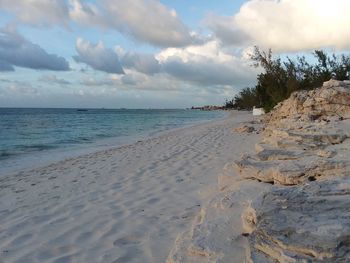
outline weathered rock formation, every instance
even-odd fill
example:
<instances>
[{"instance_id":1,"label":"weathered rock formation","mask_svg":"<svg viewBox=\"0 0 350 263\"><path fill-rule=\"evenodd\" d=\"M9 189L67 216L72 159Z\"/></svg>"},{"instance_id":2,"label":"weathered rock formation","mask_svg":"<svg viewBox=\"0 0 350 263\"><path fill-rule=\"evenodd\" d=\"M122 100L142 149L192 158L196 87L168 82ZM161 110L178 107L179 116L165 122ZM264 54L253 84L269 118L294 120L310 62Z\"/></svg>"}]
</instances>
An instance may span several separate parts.
<instances>
[{"instance_id":1,"label":"weathered rock formation","mask_svg":"<svg viewBox=\"0 0 350 263\"><path fill-rule=\"evenodd\" d=\"M190 230L180 236L169 257L168 262L328 262L350 262L350 109L350 82L330 80L317 90L296 92L287 100L279 104L266 118L266 123L261 142L256 145L256 153L252 155L243 155L240 160L226 165L218 181L220 190L217 195L197 217Z\"/></svg>"},{"instance_id":2,"label":"weathered rock formation","mask_svg":"<svg viewBox=\"0 0 350 263\"><path fill-rule=\"evenodd\" d=\"M296 187L282 188L277 188L265 194L259 202L255 205L256 221L255 228L252 233L248 238L252 249L252 258L253 262L265 262L255 259L267 257L266 262L314 262L350 262L350 219L349 215L350 199L350 178L343 178L341 179L330 180L319 182L315 182Z\"/></svg>"},{"instance_id":3,"label":"weathered rock formation","mask_svg":"<svg viewBox=\"0 0 350 263\"><path fill-rule=\"evenodd\" d=\"M331 80L324 83L323 87L309 91L299 91L292 94L290 98L278 104L268 117L270 122L279 122L283 119L297 120L299 119L308 121L309 120L314 120L321 119L324 117L328 119L332 117L339 118L350 118L350 91L349 93L350 85L350 81L341 81Z\"/></svg>"}]
</instances>

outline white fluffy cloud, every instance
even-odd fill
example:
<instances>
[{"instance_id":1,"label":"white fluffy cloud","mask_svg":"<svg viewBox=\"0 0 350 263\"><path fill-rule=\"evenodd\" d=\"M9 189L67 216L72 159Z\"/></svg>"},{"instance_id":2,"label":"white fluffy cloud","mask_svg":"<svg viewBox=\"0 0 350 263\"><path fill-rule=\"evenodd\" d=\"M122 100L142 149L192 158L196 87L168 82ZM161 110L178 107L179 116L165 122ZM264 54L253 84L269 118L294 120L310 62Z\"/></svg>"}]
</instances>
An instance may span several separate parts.
<instances>
[{"instance_id":1,"label":"white fluffy cloud","mask_svg":"<svg viewBox=\"0 0 350 263\"><path fill-rule=\"evenodd\" d=\"M197 38L183 23L174 9L169 8L157 0L98 0L95 2L91 2L79 0L8 0L0 0L0 9L4 10L13 14L20 21L24 23L36 26L44 26L61 25L68 26L71 21L84 25L118 31L135 39L141 41L157 46L165 47L172 46L184 46L194 42Z\"/></svg>"},{"instance_id":2,"label":"white fluffy cloud","mask_svg":"<svg viewBox=\"0 0 350 263\"><path fill-rule=\"evenodd\" d=\"M277 51L296 51L328 47L339 49L350 49L350 33L348 29L350 25L350 0L250 0L243 4L239 12L230 16L219 16L213 14L207 17L206 24L216 37L226 44L238 46L257 45L266 48L270 47ZM71 21L84 25L118 31L139 41L162 47L182 47L195 44L201 41L181 20L175 11L157 0L98 0L94 1L72 0L0 0L0 9L11 13L16 16L17 20L33 25L63 25L68 26ZM9 70L10 66L2 62L0 68Z\"/></svg>"},{"instance_id":3,"label":"white fluffy cloud","mask_svg":"<svg viewBox=\"0 0 350 263\"><path fill-rule=\"evenodd\" d=\"M213 40L201 45L195 45L184 48L173 48L165 49L156 56L162 66L164 72L165 72L172 76L181 80L206 86L219 85L227 85L244 86L252 84L256 75L255 69L251 67L249 62L242 56L235 56L224 51L221 47L218 41Z\"/></svg>"},{"instance_id":4,"label":"white fluffy cloud","mask_svg":"<svg viewBox=\"0 0 350 263\"><path fill-rule=\"evenodd\" d=\"M92 67L93 69L103 71L109 73L120 74L124 74L123 68L120 63L118 55L111 49L105 48L102 42L95 44L91 44L91 43L80 38L78 38L76 44L76 49L79 55L73 58L78 62L84 63Z\"/></svg>"},{"instance_id":5,"label":"white fluffy cloud","mask_svg":"<svg viewBox=\"0 0 350 263\"><path fill-rule=\"evenodd\" d=\"M186 26L182 23L174 9L170 9L157 0L99 0L96 5L89 3L84 3L80 0L70 0L71 7L70 14L71 18L78 23L94 26L117 30L134 38L157 46L183 46L193 42L194 37Z\"/></svg>"},{"instance_id":6,"label":"white fluffy cloud","mask_svg":"<svg viewBox=\"0 0 350 263\"><path fill-rule=\"evenodd\" d=\"M108 23L109 25L108 19L96 5L88 2L83 2L80 0L69 0L69 7L70 5L69 14L70 18L77 23L91 26L95 27L108 28Z\"/></svg>"},{"instance_id":7,"label":"white fluffy cloud","mask_svg":"<svg viewBox=\"0 0 350 263\"><path fill-rule=\"evenodd\" d=\"M15 14L17 18L21 21L29 24L43 26L61 24L67 24L69 20L69 15L68 8L64 0L49 0L51 1L43 0L0 0L0 9L6 10Z\"/></svg>"},{"instance_id":8,"label":"white fluffy cloud","mask_svg":"<svg viewBox=\"0 0 350 263\"><path fill-rule=\"evenodd\" d=\"M255 83L256 69L251 67L251 63L247 57L243 53L235 55L232 49L223 49L219 41L215 40L199 45L193 45L183 48L170 48L162 50L157 55L127 52L116 48L112 49L106 48L102 42L95 45L88 42L82 39L77 39L77 45L78 56L74 57L77 62L82 62L97 70L104 72L125 75L116 78L120 80L120 85L131 85L135 86L152 77L153 83L157 78L160 79L165 77L182 82L187 82L205 87L214 86L232 86L239 87L251 85ZM87 81L86 84L91 85Z\"/></svg>"},{"instance_id":9,"label":"white fluffy cloud","mask_svg":"<svg viewBox=\"0 0 350 263\"><path fill-rule=\"evenodd\" d=\"M208 20L210 27L214 30L215 34L225 42L230 42L234 44L242 39L242 35L248 38L250 44L258 45L265 48L271 48L276 51L298 51L319 48L329 47L341 50L350 48L350 32L348 29L350 25L350 1L346 0L281 0L277 1L265 0L251 0L244 4L238 13L229 19L226 17L217 18L221 22ZM232 37L234 33L232 29L237 33L236 37Z\"/></svg>"}]
</instances>

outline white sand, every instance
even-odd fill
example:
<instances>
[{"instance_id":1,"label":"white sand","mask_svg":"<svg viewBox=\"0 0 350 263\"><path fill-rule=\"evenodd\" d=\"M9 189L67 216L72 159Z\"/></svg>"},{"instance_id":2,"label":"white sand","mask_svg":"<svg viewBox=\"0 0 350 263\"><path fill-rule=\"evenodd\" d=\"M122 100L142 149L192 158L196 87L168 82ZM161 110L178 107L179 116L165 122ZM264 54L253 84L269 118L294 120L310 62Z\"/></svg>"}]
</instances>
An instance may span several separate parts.
<instances>
[{"instance_id":1,"label":"white sand","mask_svg":"<svg viewBox=\"0 0 350 263\"><path fill-rule=\"evenodd\" d=\"M241 121L250 121L253 117L247 113L236 113L225 119L169 132L157 138L147 140L123 147L66 160L46 167L24 172L14 175L1 175L0 180L0 262L161 262L165 262L178 234L184 231L201 207L217 191L217 177L226 163L239 158L243 152L253 152L253 146L258 140L258 135L233 134L232 129L238 126Z\"/></svg>"}]
</instances>

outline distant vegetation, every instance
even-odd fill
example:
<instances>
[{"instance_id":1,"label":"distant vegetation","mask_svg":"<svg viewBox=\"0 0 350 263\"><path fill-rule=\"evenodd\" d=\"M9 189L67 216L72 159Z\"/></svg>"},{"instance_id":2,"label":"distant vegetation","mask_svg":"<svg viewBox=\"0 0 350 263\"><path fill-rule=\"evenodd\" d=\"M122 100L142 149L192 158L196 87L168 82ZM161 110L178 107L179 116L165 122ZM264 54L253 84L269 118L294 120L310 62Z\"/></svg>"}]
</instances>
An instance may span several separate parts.
<instances>
[{"instance_id":1,"label":"distant vegetation","mask_svg":"<svg viewBox=\"0 0 350 263\"><path fill-rule=\"evenodd\" d=\"M309 63L304 56L298 57L294 60L288 58L282 61L281 58L274 58L271 49L267 52L261 50L256 46L254 52L251 57L255 67L261 66L264 70L257 78L258 84L252 88L245 88L231 100L227 100L225 104L226 108L242 109L251 110L253 106L262 107L268 112L278 103L289 97L292 92L299 90L308 90L317 88L322 86L323 82L330 80L332 77L338 80L348 80L350 71L350 56L346 55L335 56L335 54L329 55L325 52L321 50L317 50L312 53L316 59L315 63Z\"/></svg>"}]
</instances>

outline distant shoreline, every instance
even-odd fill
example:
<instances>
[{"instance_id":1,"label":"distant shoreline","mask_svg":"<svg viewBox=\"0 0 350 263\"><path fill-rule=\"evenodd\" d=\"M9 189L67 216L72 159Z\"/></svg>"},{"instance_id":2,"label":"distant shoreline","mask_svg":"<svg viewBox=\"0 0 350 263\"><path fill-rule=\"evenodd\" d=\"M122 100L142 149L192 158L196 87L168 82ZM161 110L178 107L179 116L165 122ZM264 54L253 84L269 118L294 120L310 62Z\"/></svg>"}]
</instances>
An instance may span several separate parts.
<instances>
[{"instance_id":1,"label":"distant shoreline","mask_svg":"<svg viewBox=\"0 0 350 263\"><path fill-rule=\"evenodd\" d=\"M127 108L123 107L119 108L99 107L53 107L25 107L27 106L21 107L4 107L0 106L0 109L74 109L72 110L76 109L99 110L189 110L193 108L193 109L197 109L206 107L208 106L200 106L196 107L194 106L182 108ZM220 106L212 106L215 107L222 107Z\"/></svg>"}]
</instances>

